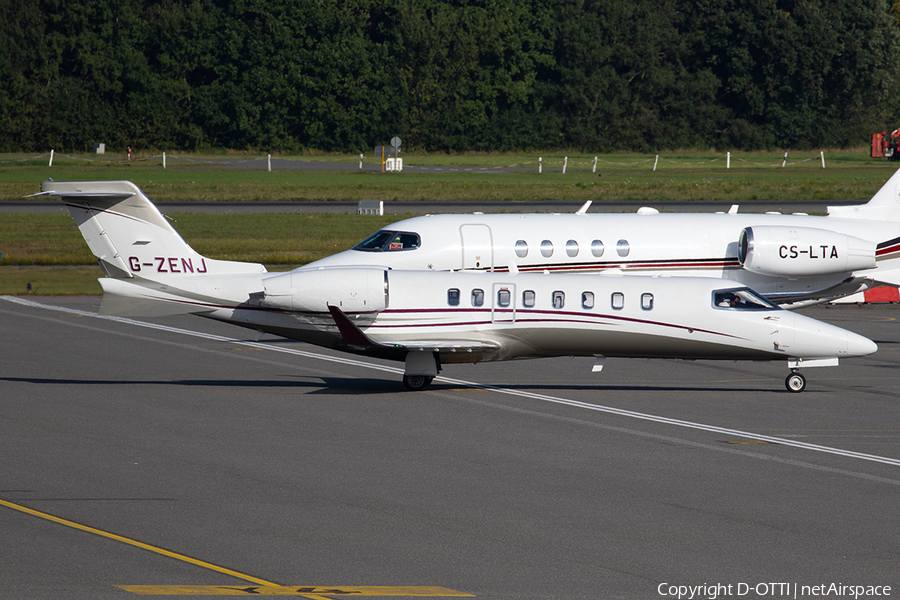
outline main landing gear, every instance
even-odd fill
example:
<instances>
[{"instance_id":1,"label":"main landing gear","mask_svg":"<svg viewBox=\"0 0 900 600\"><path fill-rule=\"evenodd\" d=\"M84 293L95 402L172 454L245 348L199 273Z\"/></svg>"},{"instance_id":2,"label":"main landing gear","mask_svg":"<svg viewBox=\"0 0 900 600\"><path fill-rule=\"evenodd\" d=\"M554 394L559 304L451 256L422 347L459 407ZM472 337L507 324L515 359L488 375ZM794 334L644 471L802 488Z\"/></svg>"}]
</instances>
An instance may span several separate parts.
<instances>
[{"instance_id":1,"label":"main landing gear","mask_svg":"<svg viewBox=\"0 0 900 600\"><path fill-rule=\"evenodd\" d=\"M406 388L411 391L419 391L428 387L433 380L433 377L424 375L403 375L403 383Z\"/></svg>"},{"instance_id":2,"label":"main landing gear","mask_svg":"<svg viewBox=\"0 0 900 600\"><path fill-rule=\"evenodd\" d=\"M403 383L407 390L414 391L420 391L428 387L440 370L440 365L439 354L436 352L420 350L409 351L405 360L405 372L403 378Z\"/></svg>"},{"instance_id":3,"label":"main landing gear","mask_svg":"<svg viewBox=\"0 0 900 600\"><path fill-rule=\"evenodd\" d=\"M807 382L805 376L801 374L798 370L792 370L785 380L785 385L787 390L792 393L797 393L801 392L806 388Z\"/></svg>"}]
</instances>

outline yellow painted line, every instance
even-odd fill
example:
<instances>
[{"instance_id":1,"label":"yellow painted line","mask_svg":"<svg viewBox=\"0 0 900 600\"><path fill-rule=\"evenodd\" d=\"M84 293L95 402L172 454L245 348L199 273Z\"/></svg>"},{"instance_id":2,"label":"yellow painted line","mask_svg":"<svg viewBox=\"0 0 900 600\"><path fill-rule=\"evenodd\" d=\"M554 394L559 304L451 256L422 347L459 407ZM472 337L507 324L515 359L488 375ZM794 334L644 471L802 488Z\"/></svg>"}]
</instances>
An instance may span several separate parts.
<instances>
[{"instance_id":1,"label":"yellow painted line","mask_svg":"<svg viewBox=\"0 0 900 600\"><path fill-rule=\"evenodd\" d=\"M120 585L119 588L132 593L145 595L276 595L297 596L325 600L332 600L331 596L395 596L438 597L474 597L474 595L438 586L271 586L193 586L135 585Z\"/></svg>"},{"instance_id":2,"label":"yellow painted line","mask_svg":"<svg viewBox=\"0 0 900 600\"><path fill-rule=\"evenodd\" d=\"M208 563L183 555L121 536L64 519L0 499L0 505L18 511L69 527L117 541L207 569L265 586L274 586L278 588L277 584L219 566Z\"/></svg>"}]
</instances>

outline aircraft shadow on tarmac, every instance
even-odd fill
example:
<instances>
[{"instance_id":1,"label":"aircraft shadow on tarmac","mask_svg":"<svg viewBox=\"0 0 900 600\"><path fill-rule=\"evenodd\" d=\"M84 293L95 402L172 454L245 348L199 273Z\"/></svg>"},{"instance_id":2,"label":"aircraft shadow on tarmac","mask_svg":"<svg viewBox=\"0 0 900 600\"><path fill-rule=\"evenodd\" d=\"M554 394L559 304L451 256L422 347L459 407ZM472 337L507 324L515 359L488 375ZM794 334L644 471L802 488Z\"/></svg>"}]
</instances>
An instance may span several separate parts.
<instances>
[{"instance_id":1,"label":"aircraft shadow on tarmac","mask_svg":"<svg viewBox=\"0 0 900 600\"><path fill-rule=\"evenodd\" d=\"M149 380L113 380L49 378L31 377L0 377L0 381L19 383L30 383L38 385L69 385L98 386L106 385L125 386L143 386L148 385L198 387L228 387L309 389L308 394L346 394L350 393L369 394L394 393L403 389L401 384L393 380L321 377L311 376L309 381L296 379L290 380L264 380L260 379L248 380L233 379L221 380L208 379L186 380L169 380L165 379Z\"/></svg>"},{"instance_id":2,"label":"aircraft shadow on tarmac","mask_svg":"<svg viewBox=\"0 0 900 600\"><path fill-rule=\"evenodd\" d=\"M290 380L279 381L267 380L212 380L208 379L188 380L113 380L13 377L0 377L0 381L46 385L114 385L118 386L137 385L181 386L190 387L237 387L260 388L309 388L308 394L326 395L367 394L373 395L406 392L400 383L394 380L323 377L312 377L312 381ZM765 392L782 394L783 390L777 388L763 389L756 387L731 387L718 384L706 386L650 385L595 385L553 384L492 383L483 385L487 387L521 390L557 392L564 391L610 392L622 391L697 392L745 392L758 394ZM436 381L429 387L429 391L451 391L474 388L449 382Z\"/></svg>"},{"instance_id":3,"label":"aircraft shadow on tarmac","mask_svg":"<svg viewBox=\"0 0 900 600\"><path fill-rule=\"evenodd\" d=\"M194 386L255 387L274 388L283 387L287 388L306 387L322 387L323 383L288 381L244 380L167 380L163 379L155 380L107 380L32 378L26 377L0 377L0 381L31 383L41 385L115 385L119 386L130 385L157 385Z\"/></svg>"}]
</instances>

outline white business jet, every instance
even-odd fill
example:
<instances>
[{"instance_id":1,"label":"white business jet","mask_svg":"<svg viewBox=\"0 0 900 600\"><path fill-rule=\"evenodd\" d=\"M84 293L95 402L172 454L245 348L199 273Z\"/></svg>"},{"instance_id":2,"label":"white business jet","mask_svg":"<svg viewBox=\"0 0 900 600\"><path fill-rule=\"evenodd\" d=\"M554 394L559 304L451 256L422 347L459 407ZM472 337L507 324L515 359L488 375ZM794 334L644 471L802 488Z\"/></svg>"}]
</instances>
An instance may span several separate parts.
<instances>
[{"instance_id":1,"label":"white business jet","mask_svg":"<svg viewBox=\"0 0 900 600\"><path fill-rule=\"evenodd\" d=\"M750 287L775 303L791 308L820 303L868 289L877 284L900 286L900 169L866 205L828 208L828 216L739 213L735 205L729 213L703 214L663 213L648 207L629 214L587 214L589 202L574 214L445 214L416 217L387 226L349 250L318 261L310 266L372 265L415 270L536 271L556 273L618 271L634 274L722 277Z\"/></svg>"},{"instance_id":2,"label":"white business jet","mask_svg":"<svg viewBox=\"0 0 900 600\"><path fill-rule=\"evenodd\" d=\"M601 370L604 357L631 357L736 360L785 360L792 371L784 383L791 392L803 391L807 383L799 367L836 365L841 357L863 356L877 351L875 343L857 334L781 309L743 285L717 278L528 273L391 270L384 267L311 267L278 274L267 273L264 265L208 259L194 251L132 182L45 182L41 194L63 198L106 276L99 281L104 293L100 314L139 316L194 314L330 348L405 362L404 384L410 389L424 389L439 372L442 364L559 356L594 356L594 370Z\"/></svg>"}]
</instances>

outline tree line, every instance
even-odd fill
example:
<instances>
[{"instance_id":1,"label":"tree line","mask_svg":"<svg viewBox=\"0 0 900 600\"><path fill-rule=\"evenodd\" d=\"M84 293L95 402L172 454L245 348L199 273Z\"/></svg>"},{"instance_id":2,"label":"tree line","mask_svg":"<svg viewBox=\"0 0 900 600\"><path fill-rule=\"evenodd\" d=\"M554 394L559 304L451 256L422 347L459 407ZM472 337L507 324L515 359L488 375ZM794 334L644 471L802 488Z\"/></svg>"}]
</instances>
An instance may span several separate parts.
<instances>
[{"instance_id":1,"label":"tree line","mask_svg":"<svg viewBox=\"0 0 900 600\"><path fill-rule=\"evenodd\" d=\"M433 151L494 151L569 148L595 152L699 148L759 149L837 147L864 144L871 132L900 124L899 10L888 0L845 2L834 0L189 0L0 0L0 151L88 150L95 141L109 146L176 150L235 149L294 152L306 149L361 152L399 135L405 147Z\"/></svg>"}]
</instances>

